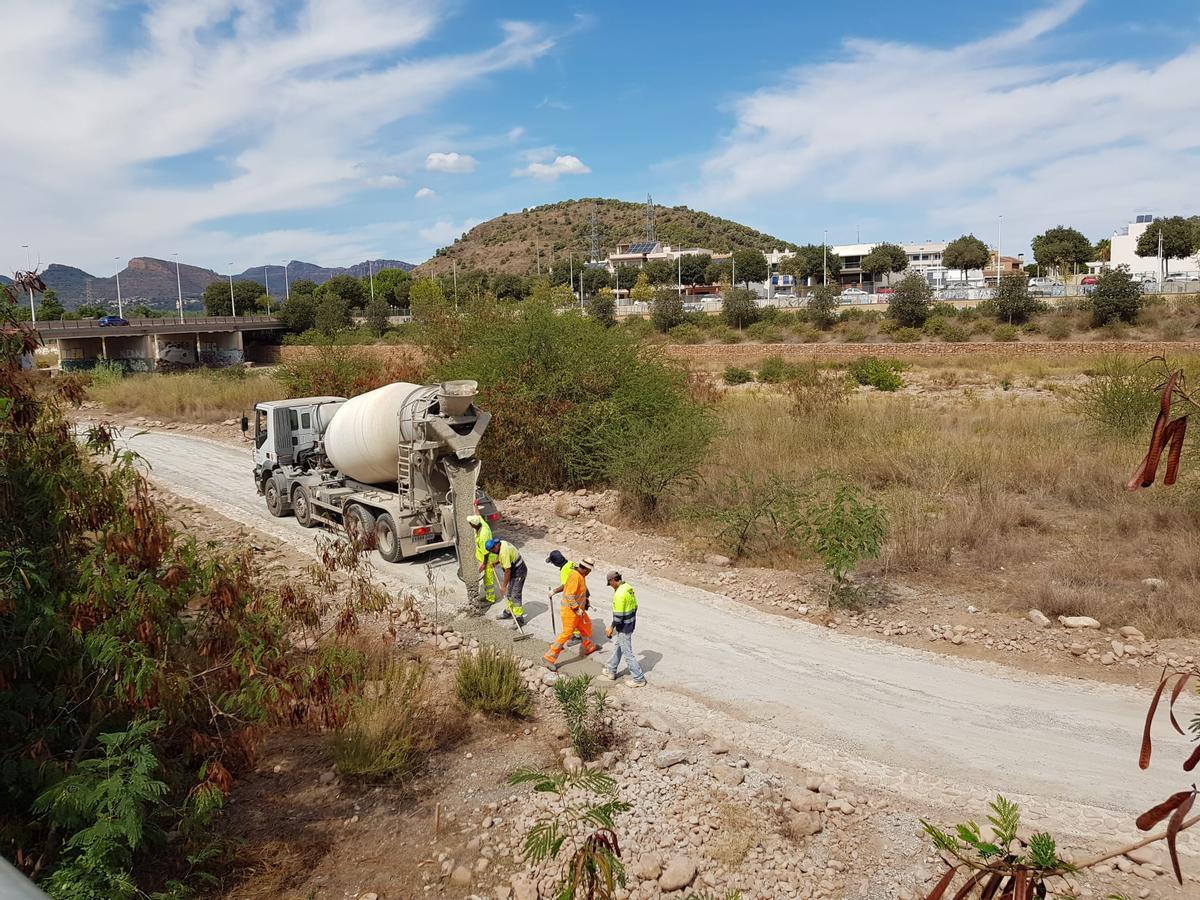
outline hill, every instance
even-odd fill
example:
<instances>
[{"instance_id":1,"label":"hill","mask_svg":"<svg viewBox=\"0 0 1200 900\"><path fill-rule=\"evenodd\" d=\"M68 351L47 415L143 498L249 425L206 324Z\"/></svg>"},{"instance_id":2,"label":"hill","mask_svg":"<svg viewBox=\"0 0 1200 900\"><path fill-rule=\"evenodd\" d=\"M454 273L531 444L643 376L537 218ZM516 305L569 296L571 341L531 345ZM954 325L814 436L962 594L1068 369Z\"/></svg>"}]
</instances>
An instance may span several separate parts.
<instances>
[{"instance_id":1,"label":"hill","mask_svg":"<svg viewBox=\"0 0 1200 900\"><path fill-rule=\"evenodd\" d=\"M441 274L451 270L453 261L462 269L482 268L489 271L528 274L536 271L536 247L540 247L543 268L552 259L565 259L572 252L578 262L589 255L592 213L596 216L601 256L613 250L618 243L641 240L645 231L645 205L597 197L556 203L502 215L476 226L417 268L417 274ZM683 206L655 208L657 239L676 247L699 247L718 252L742 249L792 248L796 245L744 225Z\"/></svg>"},{"instance_id":2,"label":"hill","mask_svg":"<svg viewBox=\"0 0 1200 900\"><path fill-rule=\"evenodd\" d=\"M180 286L185 300L199 298L209 283L229 276L209 269L183 263L179 267L179 284L177 288L175 261L135 256L119 274L122 298L128 302L146 302L152 305L173 306ZM94 302L102 303L116 300L116 278L96 276L76 267L53 263L43 271L42 276L48 288L55 290L66 308L73 309L85 301L89 288ZM360 278L368 274L368 261L348 267L326 267L304 261L293 261L288 264L288 278L293 281L305 278L320 284L339 274L350 274ZM283 295L284 290L283 265L271 265L269 269L271 293ZM256 266L234 275L235 280L248 280L264 284L264 266ZM413 264L396 260L372 260L369 265L377 272L384 268L413 269Z\"/></svg>"}]
</instances>

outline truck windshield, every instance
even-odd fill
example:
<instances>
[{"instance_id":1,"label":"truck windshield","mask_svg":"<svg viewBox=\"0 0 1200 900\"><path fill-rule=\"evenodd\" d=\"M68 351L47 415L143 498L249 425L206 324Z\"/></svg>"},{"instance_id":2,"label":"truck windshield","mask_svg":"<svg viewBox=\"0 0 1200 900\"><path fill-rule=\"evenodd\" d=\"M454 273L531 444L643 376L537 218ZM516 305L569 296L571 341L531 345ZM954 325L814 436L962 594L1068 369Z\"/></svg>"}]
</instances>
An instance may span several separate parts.
<instances>
[{"instance_id":1,"label":"truck windshield","mask_svg":"<svg viewBox=\"0 0 1200 900\"><path fill-rule=\"evenodd\" d=\"M256 448L261 448L265 442L267 437L267 413L263 410L255 410L255 440Z\"/></svg>"}]
</instances>

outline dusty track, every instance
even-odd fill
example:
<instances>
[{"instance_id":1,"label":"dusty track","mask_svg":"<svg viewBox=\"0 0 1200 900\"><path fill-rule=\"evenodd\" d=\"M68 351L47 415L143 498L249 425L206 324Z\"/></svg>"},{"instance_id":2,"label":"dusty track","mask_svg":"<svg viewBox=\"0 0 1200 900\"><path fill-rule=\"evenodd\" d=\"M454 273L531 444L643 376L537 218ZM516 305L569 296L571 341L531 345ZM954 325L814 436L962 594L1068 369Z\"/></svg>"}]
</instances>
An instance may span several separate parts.
<instances>
[{"instance_id":1,"label":"dusty track","mask_svg":"<svg viewBox=\"0 0 1200 900\"><path fill-rule=\"evenodd\" d=\"M811 768L820 766L924 805L978 815L985 798L997 792L1025 800L1030 817L1071 834L1130 835L1132 815L1184 785L1176 767L1187 741L1163 729L1157 734L1155 766L1145 774L1136 769L1137 743L1148 697L1143 691L1083 681L1032 676L992 664L958 662L933 653L832 633L818 626L766 614L719 595L626 569L626 576L637 588L641 612L636 640L653 688L628 695L635 705L726 737L750 752ZM151 467L151 477L170 490L311 553L315 532L300 528L292 518L272 519L251 485L249 450L181 434L145 433L126 439ZM539 654L552 636L544 589L558 577L543 560L551 545L531 540L522 547L531 570L525 601L536 639L516 645L525 655ZM396 565L377 562L380 581L394 589L427 584L426 561ZM443 557L432 566L443 600L460 604L466 595L454 577L454 561ZM594 575L592 587L598 619L608 613L607 590ZM567 668L599 670L592 660ZM574 558L588 553L587 547L572 547Z\"/></svg>"}]
</instances>

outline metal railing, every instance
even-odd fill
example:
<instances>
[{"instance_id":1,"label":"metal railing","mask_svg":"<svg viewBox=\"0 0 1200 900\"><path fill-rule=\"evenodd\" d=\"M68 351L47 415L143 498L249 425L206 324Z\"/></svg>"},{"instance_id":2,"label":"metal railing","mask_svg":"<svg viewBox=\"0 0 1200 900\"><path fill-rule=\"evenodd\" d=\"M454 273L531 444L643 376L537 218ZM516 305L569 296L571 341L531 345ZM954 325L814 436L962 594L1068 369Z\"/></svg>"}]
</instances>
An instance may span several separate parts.
<instances>
[{"instance_id":1,"label":"metal railing","mask_svg":"<svg viewBox=\"0 0 1200 900\"><path fill-rule=\"evenodd\" d=\"M128 326L101 326L98 319L48 320L39 321L35 327L40 331L58 331L90 329L129 328L186 328L194 326L242 324L247 325L282 325L281 320L277 316L257 315L253 316L220 316L186 317L181 321L176 317L138 318L128 319Z\"/></svg>"}]
</instances>

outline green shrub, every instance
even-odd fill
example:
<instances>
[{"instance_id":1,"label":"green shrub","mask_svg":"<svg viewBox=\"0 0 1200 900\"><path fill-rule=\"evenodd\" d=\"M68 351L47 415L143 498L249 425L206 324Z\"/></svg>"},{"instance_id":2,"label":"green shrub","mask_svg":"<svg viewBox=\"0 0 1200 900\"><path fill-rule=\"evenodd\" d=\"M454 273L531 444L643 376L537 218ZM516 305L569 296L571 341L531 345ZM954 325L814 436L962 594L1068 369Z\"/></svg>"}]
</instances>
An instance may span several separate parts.
<instances>
[{"instance_id":1,"label":"green shrub","mask_svg":"<svg viewBox=\"0 0 1200 900\"><path fill-rule=\"evenodd\" d=\"M527 716L531 707L531 697L522 677L520 668L516 659L511 653L502 651L490 645L485 645L474 655L467 654L460 657L456 672L456 695L466 706L488 713L516 717Z\"/></svg>"},{"instance_id":2,"label":"green shrub","mask_svg":"<svg viewBox=\"0 0 1200 900\"><path fill-rule=\"evenodd\" d=\"M1134 363L1122 357L1107 357L1101 361L1098 369L1090 373L1087 381L1075 391L1074 400L1077 411L1104 431L1129 439L1144 437L1156 416L1160 401L1158 389L1162 372L1149 365Z\"/></svg>"},{"instance_id":3,"label":"green shrub","mask_svg":"<svg viewBox=\"0 0 1200 900\"><path fill-rule=\"evenodd\" d=\"M992 340L996 342L1014 342L1018 340L1019 334L1018 329L1012 325L997 325L992 331Z\"/></svg>"},{"instance_id":4,"label":"green shrub","mask_svg":"<svg viewBox=\"0 0 1200 900\"><path fill-rule=\"evenodd\" d=\"M726 367L722 375L722 379L726 385L736 385L748 383L754 380L753 373L744 368L730 365Z\"/></svg>"},{"instance_id":5,"label":"green shrub","mask_svg":"<svg viewBox=\"0 0 1200 900\"><path fill-rule=\"evenodd\" d=\"M932 304L930 311L930 316L939 317L945 319L952 319L956 318L960 315L961 311L951 303L944 301L938 301Z\"/></svg>"},{"instance_id":6,"label":"green shrub","mask_svg":"<svg viewBox=\"0 0 1200 900\"><path fill-rule=\"evenodd\" d=\"M851 343L861 343L865 341L868 335L866 331L859 327L848 327L842 333L842 337L843 341Z\"/></svg>"},{"instance_id":7,"label":"green shrub","mask_svg":"<svg viewBox=\"0 0 1200 900\"><path fill-rule=\"evenodd\" d=\"M815 342L820 340L820 332L815 328L810 325L799 325L793 329L794 338L803 343L808 343Z\"/></svg>"},{"instance_id":8,"label":"green shrub","mask_svg":"<svg viewBox=\"0 0 1200 900\"><path fill-rule=\"evenodd\" d=\"M869 356L854 360L848 367L848 373L858 384L873 387L879 390L889 392L899 389L903 384L900 374L904 366L898 361Z\"/></svg>"},{"instance_id":9,"label":"green shrub","mask_svg":"<svg viewBox=\"0 0 1200 900\"><path fill-rule=\"evenodd\" d=\"M672 327L668 333L669 338L676 343L688 345L692 345L702 343L704 339L704 335L698 327L692 324L685 323Z\"/></svg>"},{"instance_id":10,"label":"green shrub","mask_svg":"<svg viewBox=\"0 0 1200 900\"><path fill-rule=\"evenodd\" d=\"M778 327L765 321L760 321L749 325L746 329L746 334L749 339L753 341L765 343L778 343L782 341L784 336L782 330Z\"/></svg>"},{"instance_id":11,"label":"green shrub","mask_svg":"<svg viewBox=\"0 0 1200 900\"><path fill-rule=\"evenodd\" d=\"M778 384L787 380L790 376L791 368L782 356L775 355L764 358L759 365L758 374L758 381L767 384Z\"/></svg>"},{"instance_id":12,"label":"green shrub","mask_svg":"<svg viewBox=\"0 0 1200 900\"><path fill-rule=\"evenodd\" d=\"M896 330L902 326L894 320L890 318L884 318L882 322L879 325L879 332L886 335L891 335Z\"/></svg>"},{"instance_id":13,"label":"green shrub","mask_svg":"<svg viewBox=\"0 0 1200 900\"><path fill-rule=\"evenodd\" d=\"M994 324L989 320L981 317L973 321L971 327L971 334L978 335L990 334Z\"/></svg>"},{"instance_id":14,"label":"green shrub","mask_svg":"<svg viewBox=\"0 0 1200 900\"><path fill-rule=\"evenodd\" d=\"M940 316L931 316L926 322L923 328L924 333L930 336L937 337L941 337L946 329L952 323L945 318Z\"/></svg>"},{"instance_id":15,"label":"green shrub","mask_svg":"<svg viewBox=\"0 0 1200 900\"><path fill-rule=\"evenodd\" d=\"M911 343L918 342L921 338L921 332L918 328L912 327L901 327L892 331L891 336L892 341L898 343Z\"/></svg>"},{"instance_id":16,"label":"green shrub","mask_svg":"<svg viewBox=\"0 0 1200 900\"><path fill-rule=\"evenodd\" d=\"M706 485L698 500L688 511L688 517L703 524L703 528L721 550L736 559L750 553L768 553L788 547L802 504L802 492L796 483L780 476L749 473L728 472Z\"/></svg>"},{"instance_id":17,"label":"green shrub","mask_svg":"<svg viewBox=\"0 0 1200 900\"><path fill-rule=\"evenodd\" d=\"M794 413L809 418L816 417L828 419L843 411L852 390L851 380L842 372L824 370L812 361L792 365L785 390L792 401Z\"/></svg>"},{"instance_id":18,"label":"green shrub","mask_svg":"<svg viewBox=\"0 0 1200 900\"><path fill-rule=\"evenodd\" d=\"M1135 282L1123 266L1106 272L1099 276L1097 284L1090 298L1093 327L1100 327L1114 321L1136 324L1143 301L1140 285Z\"/></svg>"},{"instance_id":19,"label":"green shrub","mask_svg":"<svg viewBox=\"0 0 1200 900\"><path fill-rule=\"evenodd\" d=\"M345 725L334 734L332 745L336 768L343 775L371 778L407 778L417 774L430 752L436 745L426 704L425 667L417 663L389 662L381 666L367 684L362 697L356 701Z\"/></svg>"},{"instance_id":20,"label":"green shrub","mask_svg":"<svg viewBox=\"0 0 1200 900\"><path fill-rule=\"evenodd\" d=\"M96 387L101 389L121 381L124 377L125 371L122 365L118 362L110 360L100 360L89 372L91 384Z\"/></svg>"},{"instance_id":21,"label":"green shrub","mask_svg":"<svg viewBox=\"0 0 1200 900\"><path fill-rule=\"evenodd\" d=\"M720 342L727 344L734 344L743 342L745 338L744 333L727 327L722 327L715 332Z\"/></svg>"},{"instance_id":22,"label":"green shrub","mask_svg":"<svg viewBox=\"0 0 1200 900\"><path fill-rule=\"evenodd\" d=\"M423 373L420 367L400 355L388 360L367 351L324 345L312 354L282 365L276 374L291 397L334 396L351 397L396 381L422 382Z\"/></svg>"},{"instance_id":23,"label":"green shrub","mask_svg":"<svg viewBox=\"0 0 1200 900\"><path fill-rule=\"evenodd\" d=\"M835 582L835 590L845 583L847 575L862 562L878 556L887 532L887 519L883 509L861 494L851 485L836 481L828 492L811 503L801 529L807 543L820 558Z\"/></svg>"},{"instance_id":24,"label":"green shrub","mask_svg":"<svg viewBox=\"0 0 1200 900\"><path fill-rule=\"evenodd\" d=\"M970 337L970 333L965 326L961 325L956 322L948 322L941 332L940 339L945 342L967 342Z\"/></svg>"},{"instance_id":25,"label":"green shrub","mask_svg":"<svg viewBox=\"0 0 1200 900\"><path fill-rule=\"evenodd\" d=\"M568 678L560 677L553 685L554 694L565 720L572 745L581 760L591 761L612 744L613 734L609 725L605 722L607 711L607 700L604 691L588 692L592 677L586 673Z\"/></svg>"},{"instance_id":26,"label":"green shrub","mask_svg":"<svg viewBox=\"0 0 1200 900\"><path fill-rule=\"evenodd\" d=\"M1059 316L1055 316L1049 320L1045 327L1045 334L1050 340L1057 341L1061 341L1067 339L1070 335L1072 330L1071 325L1067 318Z\"/></svg>"}]
</instances>

